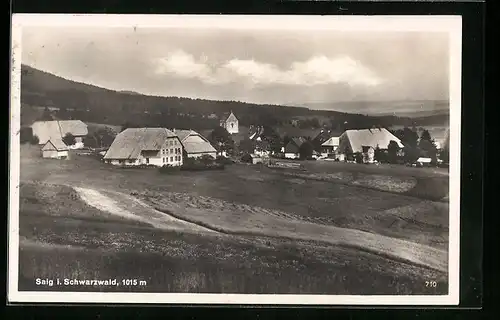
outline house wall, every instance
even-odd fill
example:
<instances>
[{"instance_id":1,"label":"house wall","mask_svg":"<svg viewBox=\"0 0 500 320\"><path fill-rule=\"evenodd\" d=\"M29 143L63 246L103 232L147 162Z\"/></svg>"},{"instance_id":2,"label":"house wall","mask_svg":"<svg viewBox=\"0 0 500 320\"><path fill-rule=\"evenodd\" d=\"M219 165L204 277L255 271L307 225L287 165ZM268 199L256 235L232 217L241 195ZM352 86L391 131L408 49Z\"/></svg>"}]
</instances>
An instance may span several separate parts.
<instances>
[{"instance_id":1,"label":"house wall","mask_svg":"<svg viewBox=\"0 0 500 320\"><path fill-rule=\"evenodd\" d=\"M42 151L42 157L45 158L51 158L55 159L64 158L68 158L68 151L47 150L46 150Z\"/></svg>"},{"instance_id":2,"label":"house wall","mask_svg":"<svg viewBox=\"0 0 500 320\"><path fill-rule=\"evenodd\" d=\"M149 162L153 161L156 165L161 166L165 165L176 166L181 166L183 163L183 147L180 141L177 137L172 137L167 139L158 154L158 158L153 159L152 157Z\"/></svg>"},{"instance_id":3,"label":"house wall","mask_svg":"<svg viewBox=\"0 0 500 320\"><path fill-rule=\"evenodd\" d=\"M42 152L42 157L45 158L57 158L58 152L55 150L45 150L43 151Z\"/></svg>"},{"instance_id":4,"label":"house wall","mask_svg":"<svg viewBox=\"0 0 500 320\"><path fill-rule=\"evenodd\" d=\"M209 155L215 158L217 157L217 153L215 152L207 152L205 153L187 153L187 157L190 158L198 158L204 155Z\"/></svg>"},{"instance_id":5,"label":"house wall","mask_svg":"<svg viewBox=\"0 0 500 320\"><path fill-rule=\"evenodd\" d=\"M299 158L299 154L293 153L285 153L285 158L292 159L294 159Z\"/></svg>"}]
</instances>

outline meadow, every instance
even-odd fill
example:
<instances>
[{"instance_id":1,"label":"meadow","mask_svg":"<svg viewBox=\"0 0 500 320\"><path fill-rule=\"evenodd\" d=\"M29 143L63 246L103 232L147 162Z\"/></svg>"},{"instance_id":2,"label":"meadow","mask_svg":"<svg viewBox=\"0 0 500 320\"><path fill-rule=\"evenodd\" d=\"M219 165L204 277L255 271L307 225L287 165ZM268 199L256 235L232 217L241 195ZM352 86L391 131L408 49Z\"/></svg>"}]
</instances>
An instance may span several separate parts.
<instances>
[{"instance_id":1,"label":"meadow","mask_svg":"<svg viewBox=\"0 0 500 320\"><path fill-rule=\"evenodd\" d=\"M20 224L20 290L34 289L34 278L144 278L149 285L139 288L94 288L94 290L137 290L155 292L296 293L359 294L445 294L447 290L448 204L444 199L447 192L447 172L402 167L310 162L302 176L290 171L272 170L261 166L232 165L221 171L160 173L155 169L122 169L103 164L94 158L73 153L68 161L41 159L37 147L23 145L21 149ZM443 191L432 199L423 190L430 190L430 186ZM439 282L438 288L426 288L424 282L430 278ZM58 290L89 290L83 287L65 287Z\"/></svg>"}]
</instances>

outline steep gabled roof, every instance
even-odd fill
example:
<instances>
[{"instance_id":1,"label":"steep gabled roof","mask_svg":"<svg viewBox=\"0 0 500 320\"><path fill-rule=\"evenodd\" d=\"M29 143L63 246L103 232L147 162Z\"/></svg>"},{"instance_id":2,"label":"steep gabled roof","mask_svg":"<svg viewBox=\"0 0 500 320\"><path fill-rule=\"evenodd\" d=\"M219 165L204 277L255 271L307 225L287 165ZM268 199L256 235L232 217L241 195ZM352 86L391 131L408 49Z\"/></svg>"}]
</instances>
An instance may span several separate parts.
<instances>
[{"instance_id":1,"label":"steep gabled roof","mask_svg":"<svg viewBox=\"0 0 500 320\"><path fill-rule=\"evenodd\" d=\"M374 148L378 147L382 149L387 149L390 141L395 141L400 148L404 147L399 138L395 136L385 128L378 128L374 129L347 130L342 134L339 140L339 144L341 144L342 151L347 148L354 153L359 152L363 152L363 147L368 146Z\"/></svg>"},{"instance_id":2,"label":"steep gabled roof","mask_svg":"<svg viewBox=\"0 0 500 320\"><path fill-rule=\"evenodd\" d=\"M143 150L152 151L160 150L167 138L174 137L178 137L175 133L165 128L128 128L117 135L115 139L106 153L103 159L137 159Z\"/></svg>"},{"instance_id":3,"label":"steep gabled roof","mask_svg":"<svg viewBox=\"0 0 500 320\"><path fill-rule=\"evenodd\" d=\"M224 120L222 121L227 122L237 122L238 120L232 111L227 115L227 116L223 118Z\"/></svg>"},{"instance_id":4,"label":"steep gabled roof","mask_svg":"<svg viewBox=\"0 0 500 320\"><path fill-rule=\"evenodd\" d=\"M51 139L53 140L49 140L42 146L41 150L44 151L56 150L57 151L67 151L68 149L67 145L60 139Z\"/></svg>"},{"instance_id":5,"label":"steep gabled roof","mask_svg":"<svg viewBox=\"0 0 500 320\"><path fill-rule=\"evenodd\" d=\"M339 137L330 137L330 138L321 144L321 145L326 147L329 146L339 146Z\"/></svg>"}]
</instances>

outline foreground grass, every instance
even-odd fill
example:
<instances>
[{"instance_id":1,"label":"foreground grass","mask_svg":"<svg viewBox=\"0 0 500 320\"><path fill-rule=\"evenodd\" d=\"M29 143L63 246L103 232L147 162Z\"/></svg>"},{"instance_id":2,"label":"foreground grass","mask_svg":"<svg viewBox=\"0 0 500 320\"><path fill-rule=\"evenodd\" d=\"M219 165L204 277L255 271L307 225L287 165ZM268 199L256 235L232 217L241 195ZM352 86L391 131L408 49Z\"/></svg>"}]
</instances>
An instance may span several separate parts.
<instances>
[{"instance_id":1,"label":"foreground grass","mask_svg":"<svg viewBox=\"0 0 500 320\"><path fill-rule=\"evenodd\" d=\"M339 248L330 248L307 244L266 239L224 238L216 237L209 239L194 235L145 229L141 227L131 227L127 230L120 226L120 232L109 225L88 224L73 225L56 223L52 228L45 228L37 232L36 241L21 241L20 254L20 290L48 290L77 291L81 290L114 291L177 292L232 293L276 293L323 294L446 294L446 276L427 269L399 263L366 253ZM61 279L135 279L148 281L146 286L132 287L41 287L33 285L36 278ZM424 286L425 277L439 280L439 287L431 290ZM25 234L30 227L26 225L22 227ZM40 228L41 220L35 223Z\"/></svg>"},{"instance_id":2,"label":"foreground grass","mask_svg":"<svg viewBox=\"0 0 500 320\"><path fill-rule=\"evenodd\" d=\"M445 294L447 290L446 274L361 251L322 244L317 242L257 237L218 235L204 235L160 230L124 219L120 221L103 213L89 220L68 210L66 215L56 214L42 202L48 194L54 203L70 205L74 208L85 205L79 199L68 197L64 187L43 185L43 193L31 192L39 190L40 184L31 189L25 185L21 190L23 198L27 191L40 201L35 203L23 201L20 214L20 233L21 238L19 270L20 276L19 290L50 290L75 291L82 290L115 291L181 292L230 293L377 294ZM35 278L64 279L137 279L147 281L147 285L138 287L45 287L35 286ZM432 290L425 287L425 279L435 279L440 285Z\"/></svg>"}]
</instances>

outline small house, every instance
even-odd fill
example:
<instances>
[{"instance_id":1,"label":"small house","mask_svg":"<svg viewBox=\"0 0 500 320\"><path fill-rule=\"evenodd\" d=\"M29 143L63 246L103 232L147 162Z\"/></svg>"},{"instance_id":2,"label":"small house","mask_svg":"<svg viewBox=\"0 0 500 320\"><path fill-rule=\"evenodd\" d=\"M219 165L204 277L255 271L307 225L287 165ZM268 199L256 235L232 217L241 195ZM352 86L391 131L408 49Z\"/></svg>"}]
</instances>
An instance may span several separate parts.
<instances>
[{"instance_id":1,"label":"small house","mask_svg":"<svg viewBox=\"0 0 500 320\"><path fill-rule=\"evenodd\" d=\"M330 137L330 138L321 144L321 155L323 156L327 156L333 154L335 154L339 146L339 137Z\"/></svg>"},{"instance_id":2,"label":"small house","mask_svg":"<svg viewBox=\"0 0 500 320\"><path fill-rule=\"evenodd\" d=\"M301 145L307 141L305 138L301 137L293 137L284 148L285 158L292 159L296 159L300 158L300 149Z\"/></svg>"},{"instance_id":3,"label":"small house","mask_svg":"<svg viewBox=\"0 0 500 320\"><path fill-rule=\"evenodd\" d=\"M64 143L62 140L54 139L53 140L49 140L43 145L41 149L43 158L62 159L68 159L69 154L68 153L68 148Z\"/></svg>"}]
</instances>

